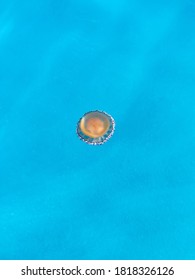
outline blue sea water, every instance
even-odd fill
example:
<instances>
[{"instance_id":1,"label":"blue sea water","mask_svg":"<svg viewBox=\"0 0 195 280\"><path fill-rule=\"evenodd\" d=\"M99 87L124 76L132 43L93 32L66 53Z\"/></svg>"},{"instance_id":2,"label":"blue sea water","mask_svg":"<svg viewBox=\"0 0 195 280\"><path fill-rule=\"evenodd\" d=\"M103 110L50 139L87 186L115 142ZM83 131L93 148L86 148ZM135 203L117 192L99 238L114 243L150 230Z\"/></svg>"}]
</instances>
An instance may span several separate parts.
<instances>
[{"instance_id":1,"label":"blue sea water","mask_svg":"<svg viewBox=\"0 0 195 280\"><path fill-rule=\"evenodd\" d=\"M1 0L0 5L0 259L195 259L195 45L195 2L191 0L148 0L65 0L37 0L31 1ZM91 146L79 140L75 132L77 122L84 113L96 109L102 110L112 115L116 122L116 130L112 138L102 146Z\"/></svg>"}]
</instances>

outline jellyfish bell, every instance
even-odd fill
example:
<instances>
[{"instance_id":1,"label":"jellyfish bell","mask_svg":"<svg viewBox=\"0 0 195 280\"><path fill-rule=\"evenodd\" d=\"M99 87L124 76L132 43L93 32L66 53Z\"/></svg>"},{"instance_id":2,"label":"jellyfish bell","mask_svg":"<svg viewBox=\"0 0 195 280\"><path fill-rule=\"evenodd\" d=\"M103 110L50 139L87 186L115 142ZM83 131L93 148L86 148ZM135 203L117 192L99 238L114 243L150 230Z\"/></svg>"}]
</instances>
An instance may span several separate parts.
<instances>
[{"instance_id":1,"label":"jellyfish bell","mask_svg":"<svg viewBox=\"0 0 195 280\"><path fill-rule=\"evenodd\" d=\"M91 145L100 145L104 143L113 135L115 127L115 122L113 118L108 114L102 111L95 110L97 111L91 111L84 114L80 119L77 124L77 134L81 140Z\"/></svg>"}]
</instances>

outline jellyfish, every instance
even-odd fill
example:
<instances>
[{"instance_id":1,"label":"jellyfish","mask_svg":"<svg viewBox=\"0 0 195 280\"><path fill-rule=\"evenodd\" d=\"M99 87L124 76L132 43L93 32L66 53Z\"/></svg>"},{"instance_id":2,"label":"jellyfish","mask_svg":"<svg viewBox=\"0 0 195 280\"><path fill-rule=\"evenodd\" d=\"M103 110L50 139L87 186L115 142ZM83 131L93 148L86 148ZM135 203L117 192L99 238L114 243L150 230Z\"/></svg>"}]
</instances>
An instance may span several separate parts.
<instances>
[{"instance_id":1,"label":"jellyfish","mask_svg":"<svg viewBox=\"0 0 195 280\"><path fill-rule=\"evenodd\" d=\"M114 119L110 115L105 112L97 110L95 111L91 111L84 114L80 119L77 124L77 131L76 129L77 134L80 139L88 144L93 145L101 145L103 144L113 135L115 127L115 123Z\"/></svg>"}]
</instances>

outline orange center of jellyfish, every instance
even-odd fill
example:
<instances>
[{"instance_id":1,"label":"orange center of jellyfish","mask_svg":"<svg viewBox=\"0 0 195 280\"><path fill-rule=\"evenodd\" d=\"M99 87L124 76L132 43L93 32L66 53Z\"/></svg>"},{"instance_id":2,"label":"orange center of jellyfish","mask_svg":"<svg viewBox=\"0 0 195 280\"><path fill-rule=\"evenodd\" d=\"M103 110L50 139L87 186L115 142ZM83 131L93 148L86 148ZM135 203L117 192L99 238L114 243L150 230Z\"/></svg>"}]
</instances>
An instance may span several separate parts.
<instances>
[{"instance_id":1,"label":"orange center of jellyfish","mask_svg":"<svg viewBox=\"0 0 195 280\"><path fill-rule=\"evenodd\" d=\"M95 138L100 137L105 134L109 127L109 123L106 117L100 116L99 117L97 113L95 114L89 114L89 115L84 117L81 121L80 127L84 134L93 138Z\"/></svg>"}]
</instances>

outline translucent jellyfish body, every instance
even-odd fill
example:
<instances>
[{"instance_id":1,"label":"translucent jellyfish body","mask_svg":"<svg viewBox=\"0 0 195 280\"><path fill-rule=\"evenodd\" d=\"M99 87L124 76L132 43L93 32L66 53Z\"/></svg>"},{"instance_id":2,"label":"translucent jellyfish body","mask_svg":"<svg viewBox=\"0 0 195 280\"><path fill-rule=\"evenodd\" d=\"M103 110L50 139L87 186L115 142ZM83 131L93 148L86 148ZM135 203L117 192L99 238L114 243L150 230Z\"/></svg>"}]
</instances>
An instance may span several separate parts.
<instances>
[{"instance_id":1,"label":"translucent jellyfish body","mask_svg":"<svg viewBox=\"0 0 195 280\"><path fill-rule=\"evenodd\" d=\"M81 140L91 145L100 145L104 143L113 135L115 127L115 122L113 118L108 114L102 111L97 110L95 111L91 111L84 114L80 119L77 124L77 134Z\"/></svg>"}]
</instances>

